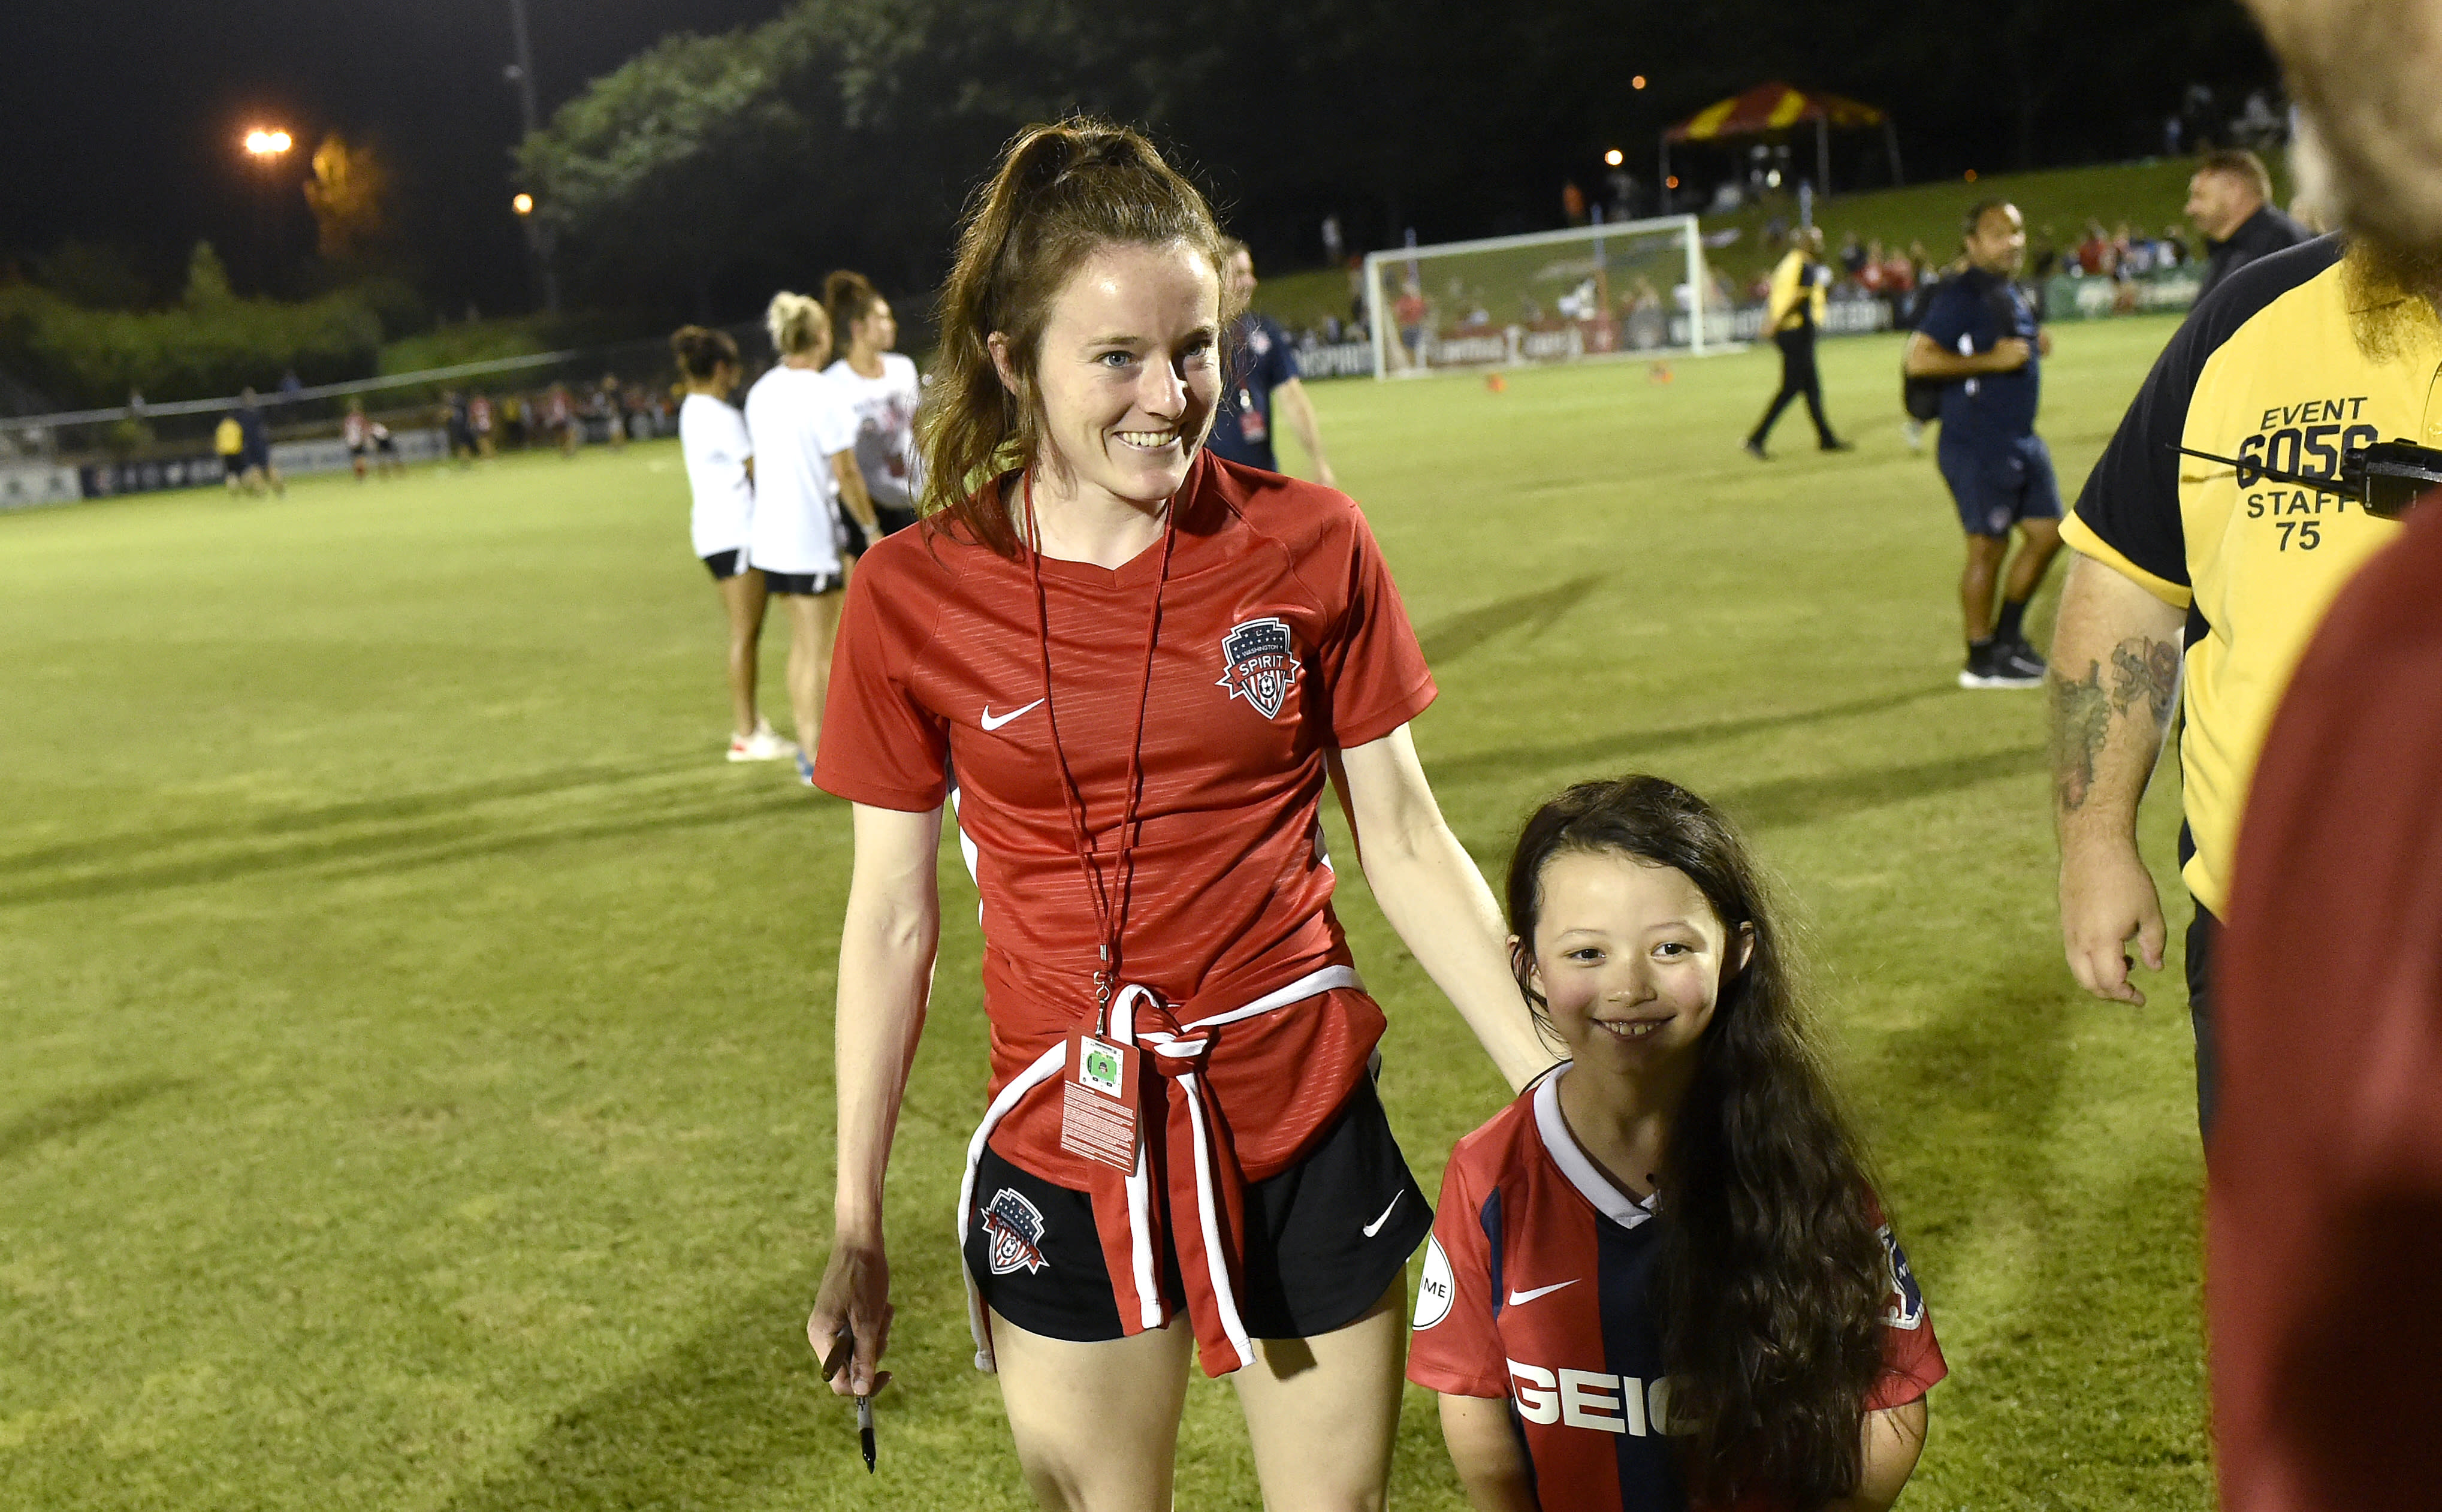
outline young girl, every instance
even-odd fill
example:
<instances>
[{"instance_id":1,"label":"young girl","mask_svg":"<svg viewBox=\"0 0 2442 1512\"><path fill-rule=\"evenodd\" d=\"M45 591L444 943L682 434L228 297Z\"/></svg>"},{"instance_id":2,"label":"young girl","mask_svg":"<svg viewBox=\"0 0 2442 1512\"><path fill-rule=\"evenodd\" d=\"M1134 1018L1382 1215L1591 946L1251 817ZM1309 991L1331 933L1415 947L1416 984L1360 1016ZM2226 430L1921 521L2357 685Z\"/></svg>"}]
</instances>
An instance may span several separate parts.
<instances>
[{"instance_id":1,"label":"young girl","mask_svg":"<svg viewBox=\"0 0 2442 1512\"><path fill-rule=\"evenodd\" d=\"M822 304L808 296L783 291L767 307L766 326L780 360L751 388L743 410L758 471L747 557L763 574L770 592L783 598L793 631L787 675L797 739L796 758L800 782L811 784L847 570L842 552L841 502L869 537L878 536L870 501L865 492L854 456L855 418L843 392L821 372L831 347L831 330Z\"/></svg>"},{"instance_id":2,"label":"young girl","mask_svg":"<svg viewBox=\"0 0 2442 1512\"><path fill-rule=\"evenodd\" d=\"M755 503L751 442L744 417L725 400L741 375L737 344L726 332L688 324L672 335L671 347L684 382L678 428L692 497L691 534L694 550L709 571L722 597L729 624L728 678L735 722L727 758L734 762L784 759L795 754L795 748L774 733L757 714L758 646L768 599L764 574L748 563L746 550Z\"/></svg>"},{"instance_id":3,"label":"young girl","mask_svg":"<svg viewBox=\"0 0 2442 1512\"><path fill-rule=\"evenodd\" d=\"M918 370L911 359L896 352L897 326L891 306L863 275L844 270L831 273L825 282L825 300L831 325L846 348L826 372L847 396L857 417L856 459L885 534L915 523L920 487L914 430L920 392Z\"/></svg>"},{"instance_id":4,"label":"young girl","mask_svg":"<svg viewBox=\"0 0 2442 1512\"><path fill-rule=\"evenodd\" d=\"M1438 1392L1447 1448L1479 1512L1704 1506L1751 1512L1878 1512L1897 1498L1926 1436L1925 1392L1947 1373L1919 1290L1867 1180L1856 1138L1840 1117L1809 1043L1787 951L1743 845L1715 810L1659 777L1633 776L1575 786L1541 807L1522 833L1506 883L1514 971L1540 1023L1573 1057L1458 1145L1447 1169L1414 1320L1409 1378Z\"/></svg>"}]
</instances>

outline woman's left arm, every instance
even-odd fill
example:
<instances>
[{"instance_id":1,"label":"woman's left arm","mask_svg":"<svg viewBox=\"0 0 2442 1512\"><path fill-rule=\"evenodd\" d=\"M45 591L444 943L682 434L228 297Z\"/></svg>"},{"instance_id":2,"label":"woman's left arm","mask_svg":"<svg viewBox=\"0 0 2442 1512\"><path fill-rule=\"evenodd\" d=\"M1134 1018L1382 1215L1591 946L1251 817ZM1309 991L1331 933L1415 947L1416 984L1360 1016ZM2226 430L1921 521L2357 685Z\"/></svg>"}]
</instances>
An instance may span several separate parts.
<instances>
[{"instance_id":1,"label":"woman's left arm","mask_svg":"<svg viewBox=\"0 0 2442 1512\"><path fill-rule=\"evenodd\" d=\"M1435 983L1456 1006L1514 1091L1557 1059L1540 1039L1510 968L1506 935L1496 902L1474 863L1448 827L1422 771L1407 725L1378 739L1336 753L1332 774L1356 837L1360 865L1387 920Z\"/></svg>"},{"instance_id":2,"label":"woman's left arm","mask_svg":"<svg viewBox=\"0 0 2442 1512\"><path fill-rule=\"evenodd\" d=\"M1884 1512L1893 1504L1912 1473L1925 1443L1928 1426L1927 1399L1921 1397L1894 1408L1868 1412L1864 1419L1861 1479L1856 1494L1829 1504L1824 1512Z\"/></svg>"}]
</instances>

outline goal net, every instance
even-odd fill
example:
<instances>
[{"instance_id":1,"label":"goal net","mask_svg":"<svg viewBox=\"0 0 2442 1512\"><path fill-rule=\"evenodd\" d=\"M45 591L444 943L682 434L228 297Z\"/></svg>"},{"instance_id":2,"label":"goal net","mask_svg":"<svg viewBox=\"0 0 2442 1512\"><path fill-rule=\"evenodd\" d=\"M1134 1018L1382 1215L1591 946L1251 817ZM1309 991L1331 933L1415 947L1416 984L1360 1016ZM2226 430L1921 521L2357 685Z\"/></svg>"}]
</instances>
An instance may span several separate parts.
<instances>
[{"instance_id":1,"label":"goal net","mask_svg":"<svg viewBox=\"0 0 2442 1512\"><path fill-rule=\"evenodd\" d=\"M1595 225L1558 231L1392 249L1367 255L1363 270L1376 376L1399 377L1448 370L1567 362L1598 357L1677 351L1700 354L1725 341L1730 324L1707 276L1696 217L1682 216Z\"/></svg>"}]
</instances>

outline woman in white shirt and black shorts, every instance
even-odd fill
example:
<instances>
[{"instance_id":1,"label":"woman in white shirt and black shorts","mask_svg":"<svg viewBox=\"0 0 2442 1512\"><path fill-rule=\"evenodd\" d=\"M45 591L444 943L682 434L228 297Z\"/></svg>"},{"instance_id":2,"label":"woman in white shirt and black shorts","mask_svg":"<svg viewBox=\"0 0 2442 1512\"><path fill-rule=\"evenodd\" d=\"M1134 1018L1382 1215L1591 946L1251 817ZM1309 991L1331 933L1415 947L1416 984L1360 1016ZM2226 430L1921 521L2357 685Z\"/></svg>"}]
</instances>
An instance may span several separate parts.
<instances>
[{"instance_id":1,"label":"woman in white shirt and black shorts","mask_svg":"<svg viewBox=\"0 0 2442 1512\"><path fill-rule=\"evenodd\" d=\"M678 420L682 448L692 495L691 532L694 550L711 573L723 599L729 624L728 680L735 721L727 756L732 762L778 759L793 755L793 747L773 731L757 713L758 647L768 597L763 575L747 562L747 545L755 503L751 442L743 416L725 400L741 376L737 343L724 332L689 324L672 335L671 347L685 385Z\"/></svg>"},{"instance_id":2,"label":"woman in white shirt and black shorts","mask_svg":"<svg viewBox=\"0 0 2442 1512\"><path fill-rule=\"evenodd\" d=\"M846 392L857 417L856 458L885 535L916 523L921 482L913 425L921 392L918 371L912 359L895 351L897 329L892 308L864 275L845 270L832 272L825 282L825 300L832 329L843 337L844 352L826 371Z\"/></svg>"},{"instance_id":3,"label":"woman in white shirt and black shorts","mask_svg":"<svg viewBox=\"0 0 2442 1512\"><path fill-rule=\"evenodd\" d=\"M830 324L821 304L808 296L782 291L768 306L766 325L781 361L753 385L743 411L756 463L756 496L747 559L762 572L768 591L785 603L793 629L787 678L796 728L798 777L810 786L847 568L842 543L850 529L879 539L880 530L855 456L856 418L843 389L821 372L830 349Z\"/></svg>"}]
</instances>

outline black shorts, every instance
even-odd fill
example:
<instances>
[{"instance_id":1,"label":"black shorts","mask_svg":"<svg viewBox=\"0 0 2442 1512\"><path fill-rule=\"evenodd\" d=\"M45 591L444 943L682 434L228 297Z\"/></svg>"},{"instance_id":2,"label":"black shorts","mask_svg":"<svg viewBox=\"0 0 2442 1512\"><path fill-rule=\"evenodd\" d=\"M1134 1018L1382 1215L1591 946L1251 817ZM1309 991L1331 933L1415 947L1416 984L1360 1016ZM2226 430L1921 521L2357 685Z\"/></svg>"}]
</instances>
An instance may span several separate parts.
<instances>
[{"instance_id":1,"label":"black shorts","mask_svg":"<svg viewBox=\"0 0 2442 1512\"><path fill-rule=\"evenodd\" d=\"M820 596L840 591L844 586L844 574L835 573L792 574L772 572L767 569L764 573L768 592L777 595Z\"/></svg>"},{"instance_id":2,"label":"black shorts","mask_svg":"<svg viewBox=\"0 0 2442 1512\"><path fill-rule=\"evenodd\" d=\"M1954 498L1962 529L1969 535L2006 537L2014 524L2026 519L2058 519L2064 513L2050 456L2047 446L2036 436L2017 438L1987 447L1953 443L1951 428L1946 425L1938 450L1938 464Z\"/></svg>"},{"instance_id":3,"label":"black shorts","mask_svg":"<svg viewBox=\"0 0 2442 1512\"><path fill-rule=\"evenodd\" d=\"M716 581L726 580L751 569L741 563L744 549L731 549L702 557L702 561Z\"/></svg>"},{"instance_id":4,"label":"black shorts","mask_svg":"<svg viewBox=\"0 0 2442 1512\"><path fill-rule=\"evenodd\" d=\"M851 560L860 558L868 546L868 541L861 525L843 513L838 519L837 544L843 556ZM875 506L877 521L884 537L915 524L920 517L915 510L896 507L876 502Z\"/></svg>"},{"instance_id":5,"label":"black shorts","mask_svg":"<svg viewBox=\"0 0 2442 1512\"><path fill-rule=\"evenodd\" d=\"M1238 1303L1248 1335L1255 1339L1307 1339L1353 1323L1382 1297L1431 1228L1431 1209L1402 1157L1368 1076L1306 1157L1282 1173L1248 1186L1246 1208L1246 1249ZM987 1145L974 1182L975 1209L965 1219L964 1260L986 1304L1018 1327L1048 1338L1091 1342L1125 1337L1088 1194L1046 1181L1011 1164ZM1021 1266L994 1275L980 1215L1006 1190L1039 1212L1040 1270ZM1162 1255L1165 1295L1183 1296L1175 1252ZM1164 1191L1157 1187L1166 1232L1173 1226Z\"/></svg>"},{"instance_id":6,"label":"black shorts","mask_svg":"<svg viewBox=\"0 0 2442 1512\"><path fill-rule=\"evenodd\" d=\"M233 479L241 477L246 469L246 462L242 455L228 454L222 457L225 477Z\"/></svg>"}]
</instances>

